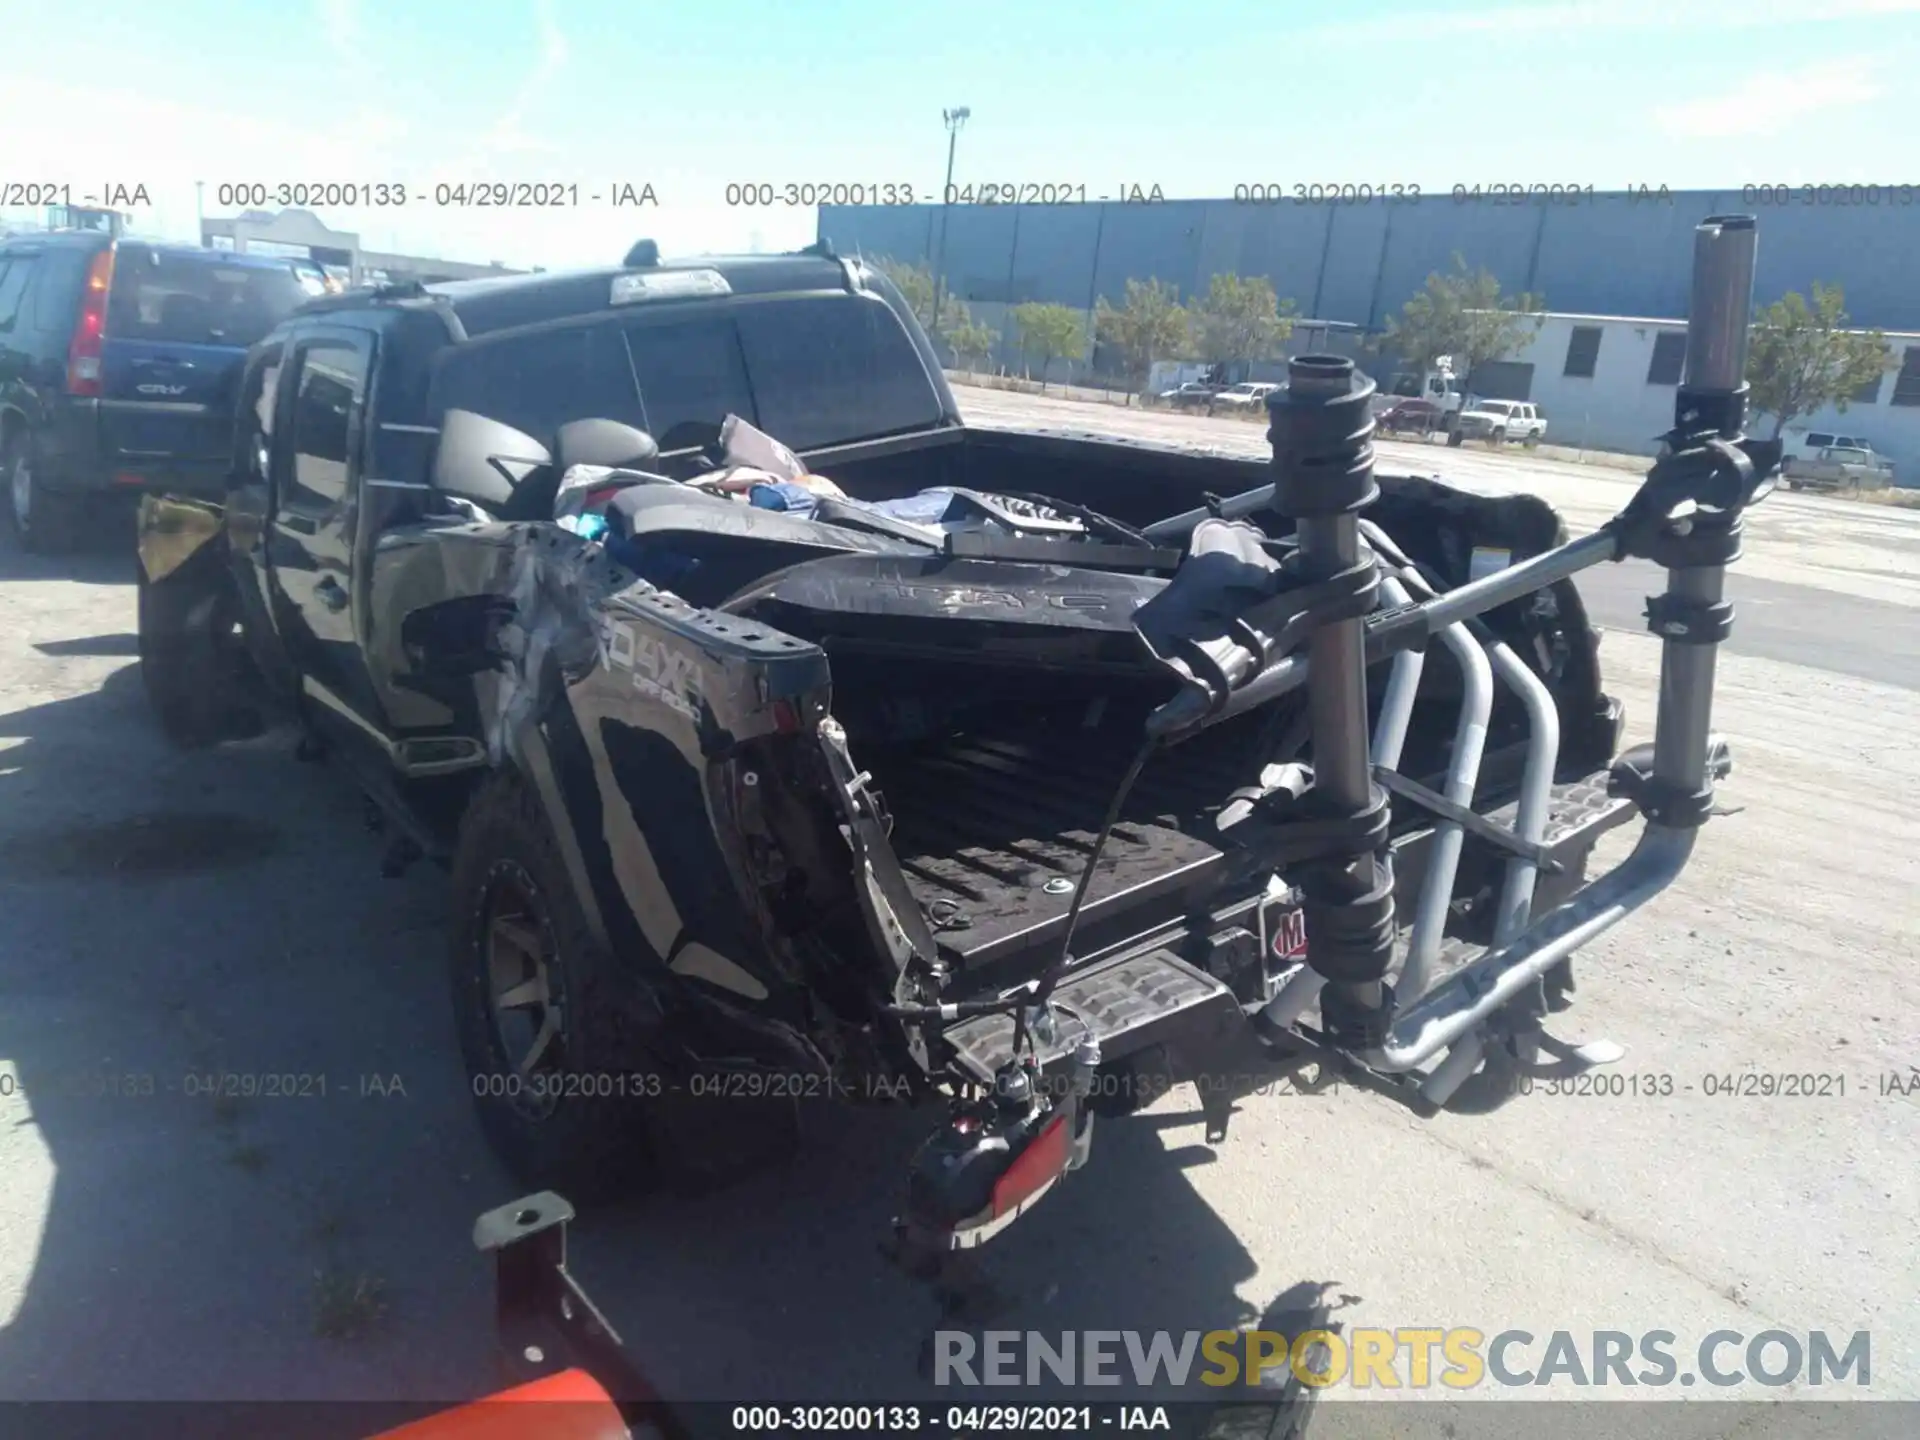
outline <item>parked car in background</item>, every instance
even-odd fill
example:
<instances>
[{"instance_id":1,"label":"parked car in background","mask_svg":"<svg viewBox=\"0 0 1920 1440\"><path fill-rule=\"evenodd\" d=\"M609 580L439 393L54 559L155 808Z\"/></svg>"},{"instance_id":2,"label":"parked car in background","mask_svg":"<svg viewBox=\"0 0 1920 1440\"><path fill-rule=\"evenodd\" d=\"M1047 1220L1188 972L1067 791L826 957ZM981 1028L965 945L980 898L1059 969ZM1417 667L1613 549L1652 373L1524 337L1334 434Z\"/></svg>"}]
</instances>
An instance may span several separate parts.
<instances>
[{"instance_id":1,"label":"parked car in background","mask_svg":"<svg viewBox=\"0 0 1920 1440\"><path fill-rule=\"evenodd\" d=\"M1891 466L1882 464L1870 449L1859 447L1830 446L1813 457L1798 456L1781 481L1787 488L1850 493L1885 488L1893 482Z\"/></svg>"},{"instance_id":2,"label":"parked car in background","mask_svg":"<svg viewBox=\"0 0 1920 1440\"><path fill-rule=\"evenodd\" d=\"M1392 407L1402 400L1418 400L1432 404L1444 417L1459 412L1470 399L1463 395L1461 380L1452 366L1451 357L1441 356L1425 371L1401 371L1391 374L1370 403L1376 413Z\"/></svg>"},{"instance_id":3,"label":"parked car in background","mask_svg":"<svg viewBox=\"0 0 1920 1440\"><path fill-rule=\"evenodd\" d=\"M1783 479L1791 482L1820 467L1824 453L1836 449L1861 452L1868 457L1868 463L1885 474L1879 484L1892 484L1894 468L1893 462L1876 451L1866 437L1790 426L1780 437L1783 445ZM1846 462L1856 465L1861 462L1856 459ZM1807 488L1819 488L1810 484Z\"/></svg>"},{"instance_id":4,"label":"parked car in background","mask_svg":"<svg viewBox=\"0 0 1920 1440\"><path fill-rule=\"evenodd\" d=\"M1410 433L1424 435L1446 429L1448 411L1438 402L1426 399L1397 399L1379 411L1375 417L1376 429L1386 433Z\"/></svg>"},{"instance_id":5,"label":"parked car in background","mask_svg":"<svg viewBox=\"0 0 1920 1440\"><path fill-rule=\"evenodd\" d=\"M1450 443L1458 444L1467 439L1483 439L1497 445L1515 441L1531 446L1537 444L1545 432L1546 422L1532 403L1508 400L1475 401L1460 414Z\"/></svg>"},{"instance_id":6,"label":"parked car in background","mask_svg":"<svg viewBox=\"0 0 1920 1440\"><path fill-rule=\"evenodd\" d=\"M1179 409L1211 409L1213 401L1220 392L1219 388L1202 382L1186 382L1172 389L1160 393L1158 400Z\"/></svg>"},{"instance_id":7,"label":"parked car in background","mask_svg":"<svg viewBox=\"0 0 1920 1440\"><path fill-rule=\"evenodd\" d=\"M78 230L15 236L0 244L0 472L5 473L11 521L24 548L42 552L68 549L85 527L90 506L100 499L160 488L191 493L223 493L230 453L235 385L247 349L316 292L285 257L254 257Z\"/></svg>"},{"instance_id":8,"label":"parked car in background","mask_svg":"<svg viewBox=\"0 0 1920 1440\"><path fill-rule=\"evenodd\" d=\"M1250 411L1264 406L1268 397L1283 388L1282 384L1267 382L1246 382L1228 387L1212 398L1215 409L1226 409Z\"/></svg>"}]
</instances>

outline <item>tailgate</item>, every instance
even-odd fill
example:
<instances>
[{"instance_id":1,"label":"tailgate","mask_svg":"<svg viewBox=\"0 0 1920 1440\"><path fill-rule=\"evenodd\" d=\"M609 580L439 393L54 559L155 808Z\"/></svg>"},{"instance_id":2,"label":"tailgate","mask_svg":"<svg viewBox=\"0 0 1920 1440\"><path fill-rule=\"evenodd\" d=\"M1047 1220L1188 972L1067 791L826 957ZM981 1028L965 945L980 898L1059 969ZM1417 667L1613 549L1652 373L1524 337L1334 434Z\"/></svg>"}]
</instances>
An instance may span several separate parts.
<instances>
[{"instance_id":1,"label":"tailgate","mask_svg":"<svg viewBox=\"0 0 1920 1440\"><path fill-rule=\"evenodd\" d=\"M102 348L102 393L99 409L102 449L110 465L139 469L157 462L226 462L232 443L232 400L245 354L244 348L115 337L110 333Z\"/></svg>"},{"instance_id":2,"label":"tailgate","mask_svg":"<svg viewBox=\"0 0 1920 1440\"><path fill-rule=\"evenodd\" d=\"M221 254L122 242L117 251L101 353L100 443L107 464L116 470L155 475L223 468L231 451L233 403L247 349L307 297L287 264L242 263Z\"/></svg>"}]
</instances>

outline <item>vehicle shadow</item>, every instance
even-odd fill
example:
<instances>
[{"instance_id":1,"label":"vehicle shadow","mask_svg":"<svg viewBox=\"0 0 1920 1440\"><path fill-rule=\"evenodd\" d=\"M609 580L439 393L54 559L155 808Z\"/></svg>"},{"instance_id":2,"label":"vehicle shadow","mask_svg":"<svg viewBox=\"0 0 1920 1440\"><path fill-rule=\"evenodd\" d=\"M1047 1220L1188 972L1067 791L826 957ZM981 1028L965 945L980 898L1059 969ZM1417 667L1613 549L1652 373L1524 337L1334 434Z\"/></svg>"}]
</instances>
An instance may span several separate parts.
<instances>
[{"instance_id":1,"label":"vehicle shadow","mask_svg":"<svg viewBox=\"0 0 1920 1440\"><path fill-rule=\"evenodd\" d=\"M106 515L81 534L78 546L68 553L52 555L33 554L22 549L9 521L0 521L0 583L57 580L93 585L132 584L136 577L136 527L131 516Z\"/></svg>"},{"instance_id":2,"label":"vehicle shadow","mask_svg":"<svg viewBox=\"0 0 1920 1440\"><path fill-rule=\"evenodd\" d=\"M25 1399L175 1401L182 1435L244 1430L235 1401L459 1401L495 1387L490 1270L468 1243L473 1217L516 1196L474 1124L444 987L444 878L429 867L383 882L357 797L324 768L295 764L286 734L184 756L163 747L145 713L136 665L122 665L94 690L0 714L0 1048L0 1397ZM911 1152L938 1117L930 1112L809 1111L798 1153L718 1192L662 1192L580 1217L569 1264L666 1395L691 1400L1005 1401L1009 1391L936 1385L921 1361L941 1314L930 1293L880 1256ZM981 1278L1005 1303L985 1325L1016 1330L1213 1330L1259 1323L1291 1334L1349 1303L1313 1259L1275 1282L1213 1210L1195 1181L1214 1160L1186 1091L1147 1116L1100 1122L1091 1162L980 1255ZM366 1435L382 1427L371 1411L313 1408L311 1417L274 1412L275 1433ZM1239 1185L1270 1189L1275 1226L1311 1225L1289 1210L1282 1176L1227 1148ZM35 1433L65 1434L94 1411L73 1406ZM1130 1386L1073 1391L1082 1399L1126 1399Z\"/></svg>"}]
</instances>

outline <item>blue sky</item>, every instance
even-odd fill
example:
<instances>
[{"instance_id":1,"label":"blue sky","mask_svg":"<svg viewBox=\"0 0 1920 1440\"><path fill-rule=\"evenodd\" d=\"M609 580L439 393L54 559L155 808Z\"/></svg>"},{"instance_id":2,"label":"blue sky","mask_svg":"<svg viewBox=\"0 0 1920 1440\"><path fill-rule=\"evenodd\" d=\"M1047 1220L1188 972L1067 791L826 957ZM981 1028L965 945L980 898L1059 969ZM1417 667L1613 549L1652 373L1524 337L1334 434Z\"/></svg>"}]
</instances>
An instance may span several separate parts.
<instances>
[{"instance_id":1,"label":"blue sky","mask_svg":"<svg viewBox=\"0 0 1920 1440\"><path fill-rule=\"evenodd\" d=\"M212 215L220 182L404 181L414 193L457 179L653 184L658 210L470 211L412 203L399 210L321 210L321 219L378 249L552 266L608 262L644 233L669 253L804 244L816 233L811 208L728 208L728 181L892 182L937 194L946 159L942 107L968 105L956 180L1157 186L1169 197L1227 195L1238 182L1413 183L1444 194L1454 183L1539 182L1708 188L1755 182L1914 182L1912 111L1898 100L1920 72L1920 0L1690 0L1501 4L1358 0L1343 4L943 3L871 0L674 4L605 0L290 0L283 4L21 4L0 23L10 61L0 92L0 182L67 182L78 195L112 182L144 184L153 202L141 228L191 237L199 180Z\"/></svg>"}]
</instances>

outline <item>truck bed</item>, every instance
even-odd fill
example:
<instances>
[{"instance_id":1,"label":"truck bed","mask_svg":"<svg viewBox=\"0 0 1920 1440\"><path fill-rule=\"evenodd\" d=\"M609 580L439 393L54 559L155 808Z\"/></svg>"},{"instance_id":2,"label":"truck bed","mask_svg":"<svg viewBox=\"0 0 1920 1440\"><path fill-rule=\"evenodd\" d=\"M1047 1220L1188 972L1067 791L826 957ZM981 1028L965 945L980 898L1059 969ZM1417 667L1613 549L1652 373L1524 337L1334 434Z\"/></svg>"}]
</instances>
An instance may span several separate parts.
<instances>
[{"instance_id":1,"label":"truck bed","mask_svg":"<svg viewBox=\"0 0 1920 1440\"><path fill-rule=\"evenodd\" d=\"M1039 735L973 733L923 745L862 753L895 817L892 845L949 961L965 968L985 967L1041 944L1054 944L1111 798L1133 755L1126 737L1094 738L1057 731ZM1255 779L1263 725L1220 727L1231 734L1162 752L1147 764L1106 847L1081 917L1082 936L1098 935L1103 919L1183 906L1180 898L1206 882L1222 856L1211 836L1215 815L1234 789Z\"/></svg>"}]
</instances>

